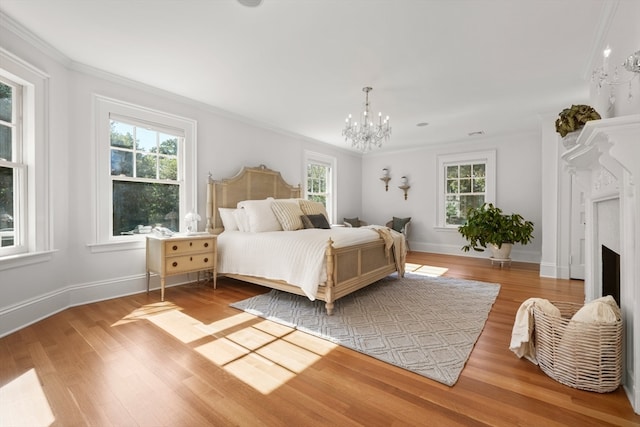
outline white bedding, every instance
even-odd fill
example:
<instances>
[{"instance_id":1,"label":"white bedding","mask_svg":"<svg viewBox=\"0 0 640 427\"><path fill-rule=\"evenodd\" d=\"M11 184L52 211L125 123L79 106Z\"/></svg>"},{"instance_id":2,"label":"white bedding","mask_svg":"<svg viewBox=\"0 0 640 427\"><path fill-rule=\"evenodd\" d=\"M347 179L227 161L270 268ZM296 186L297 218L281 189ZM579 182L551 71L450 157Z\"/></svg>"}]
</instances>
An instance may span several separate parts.
<instances>
[{"instance_id":1,"label":"white bedding","mask_svg":"<svg viewBox=\"0 0 640 427\"><path fill-rule=\"evenodd\" d=\"M285 281L300 286L309 299L314 300L319 284L326 281L325 254L329 238L332 239L336 248L374 241L381 238L378 232L370 228L357 228L338 227L330 229L308 229L293 231L279 231L256 233L251 233L236 231L225 231L219 235L217 240L218 254L218 264L217 269L220 274L241 274Z\"/></svg>"}]
</instances>

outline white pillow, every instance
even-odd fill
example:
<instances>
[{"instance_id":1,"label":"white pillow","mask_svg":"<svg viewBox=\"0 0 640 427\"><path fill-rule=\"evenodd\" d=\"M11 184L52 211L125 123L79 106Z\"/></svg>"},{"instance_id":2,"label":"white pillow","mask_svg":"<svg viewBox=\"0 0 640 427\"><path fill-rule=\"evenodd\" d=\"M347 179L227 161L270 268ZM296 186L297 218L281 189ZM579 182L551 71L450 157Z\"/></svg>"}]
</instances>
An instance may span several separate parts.
<instances>
[{"instance_id":1,"label":"white pillow","mask_svg":"<svg viewBox=\"0 0 640 427\"><path fill-rule=\"evenodd\" d=\"M223 225L224 229L228 231L234 231L239 230L239 228L234 214L237 209L229 208L218 208Z\"/></svg>"},{"instance_id":2,"label":"white pillow","mask_svg":"<svg viewBox=\"0 0 640 427\"><path fill-rule=\"evenodd\" d=\"M247 215L245 209L239 208L240 209L236 209L233 213L234 218L238 227L238 230L242 232L248 232L250 231L249 227L249 223Z\"/></svg>"},{"instance_id":3,"label":"white pillow","mask_svg":"<svg viewBox=\"0 0 640 427\"><path fill-rule=\"evenodd\" d=\"M278 220L281 225L283 230L290 231L298 230L304 228L304 226L301 218L304 214L300 207L297 199L280 199L273 201L271 207Z\"/></svg>"},{"instance_id":4,"label":"white pillow","mask_svg":"<svg viewBox=\"0 0 640 427\"><path fill-rule=\"evenodd\" d=\"M271 207L273 200L248 200L239 202L237 206L244 209L248 218L249 230L247 231L254 232L282 231L282 227Z\"/></svg>"}]
</instances>

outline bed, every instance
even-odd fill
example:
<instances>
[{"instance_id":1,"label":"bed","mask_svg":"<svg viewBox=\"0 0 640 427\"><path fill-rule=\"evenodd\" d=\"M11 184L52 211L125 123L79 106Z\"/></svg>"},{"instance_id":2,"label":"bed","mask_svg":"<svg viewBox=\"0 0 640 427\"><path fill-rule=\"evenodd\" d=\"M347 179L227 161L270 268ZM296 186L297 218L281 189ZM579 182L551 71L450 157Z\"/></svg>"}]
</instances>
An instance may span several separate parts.
<instances>
[{"instance_id":1,"label":"bed","mask_svg":"<svg viewBox=\"0 0 640 427\"><path fill-rule=\"evenodd\" d=\"M242 228L243 220L237 214L252 211L248 208L270 200L280 206L284 203L300 203L301 207L316 207L301 199L301 187L288 184L279 173L261 165L257 167L246 167L233 177L219 181L209 178L207 193L207 231L218 236L218 274L240 280L324 301L327 314L332 314L336 300L396 272L403 277L406 251L406 243L402 234L381 226L369 226L359 230L332 226L328 229L307 228L294 230L287 228L276 231L266 227L258 232L249 232L229 226L225 231L223 219L229 224L229 216L232 212ZM313 255L306 255L302 248L302 240L312 240ZM260 266L266 264L275 268L276 272L261 273ZM286 248L295 248L293 252L280 252ZM313 262L319 249L320 259ZM313 279L315 269L319 274ZM308 215L308 219L319 215Z\"/></svg>"}]
</instances>

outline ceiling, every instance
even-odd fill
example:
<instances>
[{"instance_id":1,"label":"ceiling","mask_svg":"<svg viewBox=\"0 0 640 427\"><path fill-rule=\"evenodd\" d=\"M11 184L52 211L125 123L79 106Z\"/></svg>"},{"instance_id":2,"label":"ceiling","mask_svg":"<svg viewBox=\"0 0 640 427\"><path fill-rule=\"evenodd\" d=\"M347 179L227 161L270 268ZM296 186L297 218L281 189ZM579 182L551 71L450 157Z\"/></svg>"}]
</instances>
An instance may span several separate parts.
<instances>
[{"instance_id":1,"label":"ceiling","mask_svg":"<svg viewBox=\"0 0 640 427\"><path fill-rule=\"evenodd\" d=\"M347 114L360 115L364 100L363 86L373 86L370 98L373 112L391 116L393 134L383 150L394 150L470 139L469 133L482 131L487 137L539 129L539 114L552 114L571 103L587 100L589 73L600 51L615 0L588 0L263 0L258 7L248 7L234 0L0 0L0 10L70 59L75 66L89 66L196 100L259 125L347 148L341 132ZM415 126L424 121L429 126Z\"/></svg>"}]
</instances>

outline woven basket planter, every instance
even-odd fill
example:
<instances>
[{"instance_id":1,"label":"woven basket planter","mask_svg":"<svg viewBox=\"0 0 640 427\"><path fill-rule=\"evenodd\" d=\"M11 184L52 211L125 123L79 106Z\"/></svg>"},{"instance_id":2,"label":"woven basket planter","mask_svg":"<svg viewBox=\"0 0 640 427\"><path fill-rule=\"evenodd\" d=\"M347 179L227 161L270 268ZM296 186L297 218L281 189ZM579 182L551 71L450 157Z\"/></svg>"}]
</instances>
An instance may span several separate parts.
<instances>
[{"instance_id":1,"label":"woven basket planter","mask_svg":"<svg viewBox=\"0 0 640 427\"><path fill-rule=\"evenodd\" d=\"M536 356L540 367L548 376L565 385L579 389L602 393L614 391L620 385L622 378L622 320L612 323L596 323L570 322L571 318L583 305L565 302L552 302L560 311L562 317L551 316L534 306Z\"/></svg>"}]
</instances>

